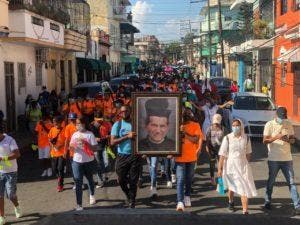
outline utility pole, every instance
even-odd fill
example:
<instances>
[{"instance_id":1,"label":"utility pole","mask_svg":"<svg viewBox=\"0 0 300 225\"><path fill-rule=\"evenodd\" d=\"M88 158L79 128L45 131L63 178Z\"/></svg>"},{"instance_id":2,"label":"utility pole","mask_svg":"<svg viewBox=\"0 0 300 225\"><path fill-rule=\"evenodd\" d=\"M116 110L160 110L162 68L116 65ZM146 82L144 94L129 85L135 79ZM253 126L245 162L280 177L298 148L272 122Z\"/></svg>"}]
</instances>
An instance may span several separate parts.
<instances>
[{"instance_id":1,"label":"utility pole","mask_svg":"<svg viewBox=\"0 0 300 225\"><path fill-rule=\"evenodd\" d=\"M222 65L222 76L224 76L225 72L225 63L224 52L223 37L222 32L223 34L222 19L222 11L221 0L218 0L218 14L219 30L219 41L221 49Z\"/></svg>"},{"instance_id":2,"label":"utility pole","mask_svg":"<svg viewBox=\"0 0 300 225\"><path fill-rule=\"evenodd\" d=\"M209 72L211 76L211 72L212 56L212 52L211 47L212 43L211 36L211 24L210 19L211 21L210 5L210 0L207 1L208 13L208 28L209 44Z\"/></svg>"}]
</instances>

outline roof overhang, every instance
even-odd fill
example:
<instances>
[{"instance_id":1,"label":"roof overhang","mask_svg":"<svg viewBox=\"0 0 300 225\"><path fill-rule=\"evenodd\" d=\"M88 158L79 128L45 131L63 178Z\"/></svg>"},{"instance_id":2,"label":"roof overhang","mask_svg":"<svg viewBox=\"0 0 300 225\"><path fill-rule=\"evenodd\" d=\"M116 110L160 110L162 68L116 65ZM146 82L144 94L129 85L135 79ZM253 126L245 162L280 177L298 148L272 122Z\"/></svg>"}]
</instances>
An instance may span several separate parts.
<instances>
[{"instance_id":1,"label":"roof overhang","mask_svg":"<svg viewBox=\"0 0 300 225\"><path fill-rule=\"evenodd\" d=\"M294 48L293 48L283 54L279 57L278 57L277 61L282 62L300 62L300 47L296 47Z\"/></svg>"},{"instance_id":2,"label":"roof overhang","mask_svg":"<svg viewBox=\"0 0 300 225\"><path fill-rule=\"evenodd\" d=\"M120 28L121 34L125 34L138 33L140 32L139 29L138 29L129 22L121 22L120 24Z\"/></svg>"},{"instance_id":3,"label":"roof overhang","mask_svg":"<svg viewBox=\"0 0 300 225\"><path fill-rule=\"evenodd\" d=\"M238 9L243 3L244 3L252 4L255 0L237 0L230 6L230 10Z\"/></svg>"}]
</instances>

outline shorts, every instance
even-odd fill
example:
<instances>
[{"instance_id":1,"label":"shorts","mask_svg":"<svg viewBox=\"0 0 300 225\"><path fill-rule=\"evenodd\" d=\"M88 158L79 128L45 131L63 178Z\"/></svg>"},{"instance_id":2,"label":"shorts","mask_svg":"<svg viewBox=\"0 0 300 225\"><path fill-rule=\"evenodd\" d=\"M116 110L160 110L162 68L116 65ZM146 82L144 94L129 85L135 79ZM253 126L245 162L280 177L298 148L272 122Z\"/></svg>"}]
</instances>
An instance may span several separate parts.
<instances>
[{"instance_id":1,"label":"shorts","mask_svg":"<svg viewBox=\"0 0 300 225\"><path fill-rule=\"evenodd\" d=\"M13 172L11 173L0 173L0 197L3 198L5 198L4 197L5 192L8 199L12 199L16 197L17 195L17 172Z\"/></svg>"},{"instance_id":2,"label":"shorts","mask_svg":"<svg viewBox=\"0 0 300 225\"><path fill-rule=\"evenodd\" d=\"M39 155L39 159L49 159L50 157L50 147L48 146L49 147L40 148L38 149Z\"/></svg>"}]
</instances>

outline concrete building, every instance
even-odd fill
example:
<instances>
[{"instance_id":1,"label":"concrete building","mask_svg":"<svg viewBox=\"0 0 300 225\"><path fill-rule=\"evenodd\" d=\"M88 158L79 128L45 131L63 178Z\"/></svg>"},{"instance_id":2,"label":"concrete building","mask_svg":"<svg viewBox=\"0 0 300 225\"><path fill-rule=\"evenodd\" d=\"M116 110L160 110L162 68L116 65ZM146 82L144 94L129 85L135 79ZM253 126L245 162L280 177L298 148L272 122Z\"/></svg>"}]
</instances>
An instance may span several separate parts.
<instances>
[{"instance_id":1,"label":"concrete building","mask_svg":"<svg viewBox=\"0 0 300 225\"><path fill-rule=\"evenodd\" d=\"M68 10L67 4L73 4L73 0L65 1L52 1L52 7L49 7L49 2L41 0L37 7L32 0L24 1L10 1L0 0L0 13L1 17L0 22L0 87L0 103L1 109L4 113L8 130L15 130L17 127L17 116L24 114L25 108L25 97L30 94L35 98L37 98L42 86L46 86L49 91L54 90L59 93L63 87L68 92L76 81L76 65L74 52L86 50L86 36L73 29Z\"/></svg>"},{"instance_id":2,"label":"concrete building","mask_svg":"<svg viewBox=\"0 0 300 225\"><path fill-rule=\"evenodd\" d=\"M161 59L161 54L159 44L160 46L158 39L153 35L147 35L149 36L144 36L140 38L135 38L134 43L134 44L136 51L136 55L139 57L140 61L148 62L155 61L160 61Z\"/></svg>"},{"instance_id":3,"label":"concrete building","mask_svg":"<svg viewBox=\"0 0 300 225\"><path fill-rule=\"evenodd\" d=\"M285 1L277 1L279 2L276 9L276 35L274 51L275 65L275 101L277 105L284 106L288 109L288 117L300 123L300 1L287 0Z\"/></svg>"}]
</instances>

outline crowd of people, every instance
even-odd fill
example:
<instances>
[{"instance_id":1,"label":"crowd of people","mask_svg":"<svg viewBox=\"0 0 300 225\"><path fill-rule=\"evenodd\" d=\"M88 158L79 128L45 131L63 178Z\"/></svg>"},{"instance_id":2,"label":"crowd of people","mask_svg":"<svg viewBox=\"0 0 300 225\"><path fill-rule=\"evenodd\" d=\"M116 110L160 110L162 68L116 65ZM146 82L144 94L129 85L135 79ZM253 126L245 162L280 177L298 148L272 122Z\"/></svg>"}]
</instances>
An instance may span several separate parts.
<instances>
[{"instance_id":1,"label":"crowd of people","mask_svg":"<svg viewBox=\"0 0 300 225\"><path fill-rule=\"evenodd\" d=\"M177 211L184 211L186 207L192 207L191 194L195 169L200 153L204 149L209 157L211 184L217 186L216 177L221 177L224 183L224 188L228 190L228 208L235 211L233 199L234 193L241 196L243 214L248 214L248 199L257 195L251 168L249 164L252 150L250 140L244 132L243 124L241 120L236 119L229 125L226 119L226 106L235 104L229 95L227 101L223 102L217 92L217 87L207 79L202 82L192 77L182 77L172 74L159 73L155 74L143 75L137 83L123 82L115 93L108 87L95 95L75 99L71 95L67 96L64 91L58 96L53 90L50 94L44 86L39 98L33 99L30 95L26 100L26 114L28 128L34 137L32 148L37 145L42 177L57 176L57 183L56 187L58 192L64 192L64 180L66 173L66 167L70 162L76 197L76 210L83 210L82 197L85 182L89 190L91 206L96 203L95 194L95 188L107 187L108 173L112 171L116 172L118 182L126 198L126 204L131 208L135 208L136 198L138 188L143 182L143 169L148 163L151 180L150 187L150 198L158 198L157 183L157 177L159 173L159 163L161 173L166 180L167 187L172 188L176 183L177 197ZM178 92L182 93L182 124L180 128L182 148L180 157L169 155L164 157L137 155L132 148L132 142L136 135L133 131L131 107L132 103L131 92L150 92L167 93ZM296 212L300 214L300 201L295 182L290 145L295 140L293 128L287 118L286 108L278 107L276 118L270 118L270 122L265 127L263 142L268 145L269 153L268 163L269 167L269 178L267 183L265 207L271 210L271 199L274 182L279 170L282 170L289 185ZM16 194L16 177L17 171L16 160L20 155L18 148L13 138L4 133L3 127L0 131L0 160L12 162L13 166L0 168L0 225L4 218L3 199L5 190L14 204L17 218L21 216ZM232 93L238 92L236 81L232 86ZM95 174L97 181L93 182ZM159 114L158 117L167 117ZM215 174L216 168L217 163L217 176Z\"/></svg>"}]
</instances>

